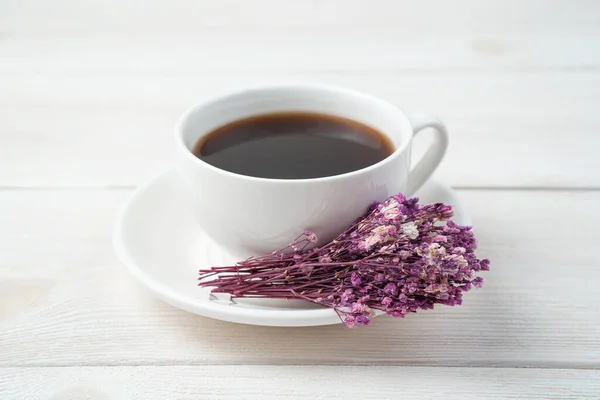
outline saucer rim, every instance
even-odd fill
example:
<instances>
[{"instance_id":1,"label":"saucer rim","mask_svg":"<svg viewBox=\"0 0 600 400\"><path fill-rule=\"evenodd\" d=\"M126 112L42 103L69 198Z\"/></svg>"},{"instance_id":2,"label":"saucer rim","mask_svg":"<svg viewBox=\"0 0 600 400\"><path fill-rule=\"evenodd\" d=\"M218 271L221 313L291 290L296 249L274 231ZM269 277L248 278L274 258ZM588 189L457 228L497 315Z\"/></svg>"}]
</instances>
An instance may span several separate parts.
<instances>
[{"instance_id":1,"label":"saucer rim","mask_svg":"<svg viewBox=\"0 0 600 400\"><path fill-rule=\"evenodd\" d=\"M123 237L124 225L128 212L147 191L158 182L164 179L168 179L172 174L174 178L177 170L173 167L160 172L138 187L127 198L117 214L113 230L113 247L118 257L134 278L140 282L157 297L167 303L192 313L226 321L255 325L278 326L308 326L331 325L342 322L337 315L334 310L328 308L308 310L286 309L287 310L244 307L238 307L234 305L226 305L205 300L189 298L157 280L143 269L130 254ZM261 321L252 321L255 319L261 319Z\"/></svg>"},{"instance_id":2,"label":"saucer rim","mask_svg":"<svg viewBox=\"0 0 600 400\"><path fill-rule=\"evenodd\" d=\"M158 173L136 188L126 199L118 211L113 228L112 243L117 256L134 278L141 283L158 298L173 306L195 314L225 321L253 325L289 327L333 325L343 323L335 311L329 308L305 310L291 309L278 309L239 307L235 305L219 303L185 296L155 278L145 270L131 255L125 243L124 232L124 226L128 213L147 192L152 187L161 181L176 178L177 171L175 167L170 167ZM442 186L452 196L452 206L459 211L462 218L461 224L470 224L470 219L452 188L434 179L428 179L423 186L432 185Z\"/></svg>"}]
</instances>

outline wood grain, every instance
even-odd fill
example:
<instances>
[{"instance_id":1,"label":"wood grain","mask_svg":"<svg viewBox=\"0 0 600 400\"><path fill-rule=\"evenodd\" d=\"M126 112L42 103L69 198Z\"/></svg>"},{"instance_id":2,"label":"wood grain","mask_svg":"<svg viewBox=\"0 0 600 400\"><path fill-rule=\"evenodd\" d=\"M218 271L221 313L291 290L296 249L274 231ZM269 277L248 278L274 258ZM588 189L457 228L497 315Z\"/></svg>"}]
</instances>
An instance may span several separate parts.
<instances>
[{"instance_id":1,"label":"wood grain","mask_svg":"<svg viewBox=\"0 0 600 400\"><path fill-rule=\"evenodd\" d=\"M171 162L171 132L178 117L190 104L241 86L285 81L318 82L347 86L378 95L409 111L438 113L448 124L453 142L439 176L457 187L600 188L600 165L593 149L600 148L600 139L595 133L600 121L596 111L600 103L600 3L592 1L551 2L534 0L500 2L380 1L377 5L340 0L297 2L262 1L258 4L239 0L155 2L150 7L138 0L86 4L73 0L54 1L51 6L39 0L26 3L12 0L1 3L0 21L0 187L97 187L134 185Z\"/></svg>"},{"instance_id":2,"label":"wood grain","mask_svg":"<svg viewBox=\"0 0 600 400\"><path fill-rule=\"evenodd\" d=\"M0 400L23 400L329 398L502 399L600 399L600 315L598 238L600 187L600 114L600 2L593 0L436 0L324 1L240 0L106 0L98 3L75 0L0 0ZM185 313L152 298L130 278L113 253L110 235L115 212L133 187L173 162L171 135L176 118L191 104L242 86L292 81L325 83L350 87L380 96L409 112L435 112L447 123L453 141L437 177L455 186L472 215L483 255L493 260L484 289L469 293L462 308L441 308L400 320L379 317L370 327L351 331L341 326L295 329L234 325ZM417 159L427 140L416 142Z\"/></svg>"},{"instance_id":3,"label":"wood grain","mask_svg":"<svg viewBox=\"0 0 600 400\"><path fill-rule=\"evenodd\" d=\"M78 1L58 1L49 6L39 0L25 4L12 0L7 2L2 20L3 40L0 53L6 58L0 66L1 74L24 74L39 73L57 75L124 73L135 75L149 73L189 73L235 71L313 70L346 71L452 70L541 70L549 68L596 68L600 66L599 43L600 5L593 1L549 2L537 1L477 2L404 1L386 0L374 4L339 0L320 2L278 2L273 0L249 3L241 0L217 2L189 0L165 3L157 2L149 7L139 0L122 3L83 4Z\"/></svg>"},{"instance_id":4,"label":"wood grain","mask_svg":"<svg viewBox=\"0 0 600 400\"><path fill-rule=\"evenodd\" d=\"M351 87L377 95L411 112L433 112L446 121L451 135L450 149L438 175L445 181L458 187L537 187L600 188L600 160L595 153L600 146L600 136L596 134L600 119L596 111L600 105L600 74L551 73L539 74L501 74L415 75L411 76L383 74L300 74L291 79L282 74L274 76L262 74L216 75L209 79L198 77L118 77L108 76L80 78L73 77L55 78L44 77L0 78L0 185L16 187L96 187L136 185L174 160L172 133L175 122L188 106L218 93L259 82L322 82ZM426 136L416 139L416 160L427 142Z\"/></svg>"},{"instance_id":5,"label":"wood grain","mask_svg":"<svg viewBox=\"0 0 600 400\"><path fill-rule=\"evenodd\" d=\"M24 38L7 36L3 41L0 54L7 60L0 65L0 73L9 76L27 76L40 74L52 77L114 75L180 75L221 73L276 72L320 71L333 72L344 71L397 72L491 72L597 71L600 66L598 35L590 37L531 37L525 42L511 35L493 39L474 37L400 40L396 32L375 32L367 36L361 31L299 32L279 30L275 32L230 32L182 34L154 38L118 37L69 37L58 40L44 37ZM280 49L288 49L282 55Z\"/></svg>"},{"instance_id":6,"label":"wood grain","mask_svg":"<svg viewBox=\"0 0 600 400\"><path fill-rule=\"evenodd\" d=\"M600 371L571 370L480 368L373 367L281 366L251 366L88 367L80 368L0 368L0 395L3 400L92 400L235 399L264 398L291 399L305 398L316 399L391 399L397 397L428 400L435 398L454 399L554 399L567 400L598 399L600 391Z\"/></svg>"},{"instance_id":7,"label":"wood grain","mask_svg":"<svg viewBox=\"0 0 600 400\"><path fill-rule=\"evenodd\" d=\"M0 191L0 297L4 300L0 323L0 366L232 364L363 364L477 366L528 366L574 368L598 368L600 364L600 298L597 294L600 257L595 251L600 214L594 212L600 197L599 192L460 191L460 195L471 212L480 242L480 255L492 258L493 263L484 288L467 294L464 306L425 312L400 320L379 317L369 328L349 330L342 326L294 329L244 326L207 319L180 311L151 298L133 282L113 254L110 242L111 226L115 210L128 192L103 190L71 191Z\"/></svg>"},{"instance_id":8,"label":"wood grain","mask_svg":"<svg viewBox=\"0 0 600 400\"><path fill-rule=\"evenodd\" d=\"M3 0L2 20L5 31L25 36L43 36L59 38L75 34L96 35L121 35L126 36L183 33L191 33L206 30L247 30L262 31L274 29L297 32L326 34L338 30L397 31L399 40L408 40L418 37L452 37L469 34L513 34L522 37L525 33L540 35L583 35L597 32L599 17L596 12L598 5L594 0L507 0L501 3L494 1L455 0L451 3L437 0L412 1L408 0L380 0L373 4L340 0L310 0L301 2L272 0L261 0L255 3L249 3L243 0L174 0L169 2L136 0L108 0L102 3L82 2L78 0L58 0L49 5L43 0L30 0L25 4L17 0Z\"/></svg>"}]
</instances>

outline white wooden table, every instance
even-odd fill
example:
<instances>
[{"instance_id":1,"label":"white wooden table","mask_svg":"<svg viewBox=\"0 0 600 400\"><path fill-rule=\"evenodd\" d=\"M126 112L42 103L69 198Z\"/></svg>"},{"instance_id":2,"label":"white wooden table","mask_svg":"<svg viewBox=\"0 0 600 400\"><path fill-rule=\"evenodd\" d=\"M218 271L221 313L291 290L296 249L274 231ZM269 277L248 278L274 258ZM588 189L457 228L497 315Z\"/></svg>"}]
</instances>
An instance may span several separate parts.
<instances>
[{"instance_id":1,"label":"white wooden table","mask_svg":"<svg viewBox=\"0 0 600 400\"><path fill-rule=\"evenodd\" d=\"M187 0L169 1L0 0L0 400L74 399L254 399L279 398L340 399L355 398L478 399L483 398L600 399L600 36L600 2L593 0L537 1L533 0L379 1ZM172 128L186 106L215 94L245 85L286 80L339 84L379 95L412 112L433 112L445 120L452 134L451 149L437 177L452 185L470 210L481 245L480 254L493 260L484 289L468 293L463 307L437 309L400 320L378 317L370 327L350 331L343 326L291 329L235 325L188 314L152 298L130 278L111 248L111 229L116 210L135 186L173 162Z\"/></svg>"}]
</instances>

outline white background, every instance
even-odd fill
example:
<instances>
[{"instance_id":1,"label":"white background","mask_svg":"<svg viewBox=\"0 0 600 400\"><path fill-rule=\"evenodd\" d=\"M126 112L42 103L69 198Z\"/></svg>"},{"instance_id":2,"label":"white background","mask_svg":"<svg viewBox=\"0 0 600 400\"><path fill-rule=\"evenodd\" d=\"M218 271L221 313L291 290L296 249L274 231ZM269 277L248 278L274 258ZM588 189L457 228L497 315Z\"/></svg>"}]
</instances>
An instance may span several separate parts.
<instances>
[{"instance_id":1,"label":"white background","mask_svg":"<svg viewBox=\"0 0 600 400\"><path fill-rule=\"evenodd\" d=\"M164 1L0 0L0 399L167 399L358 398L477 399L481 398L600 399L600 251L600 2L592 0L416 1L386 0L371 1L195 0ZM480 255L493 259L485 288L468 293L462 307L437 309L400 320L378 317L370 327L350 331L343 326L285 329L235 325L191 315L155 300L133 282L112 251L110 235L115 212L134 187L173 162L172 129L180 113L190 104L243 85L291 80L343 85L380 96L411 112L434 112L447 122L452 144L437 177L453 186L470 211L480 242Z\"/></svg>"}]
</instances>

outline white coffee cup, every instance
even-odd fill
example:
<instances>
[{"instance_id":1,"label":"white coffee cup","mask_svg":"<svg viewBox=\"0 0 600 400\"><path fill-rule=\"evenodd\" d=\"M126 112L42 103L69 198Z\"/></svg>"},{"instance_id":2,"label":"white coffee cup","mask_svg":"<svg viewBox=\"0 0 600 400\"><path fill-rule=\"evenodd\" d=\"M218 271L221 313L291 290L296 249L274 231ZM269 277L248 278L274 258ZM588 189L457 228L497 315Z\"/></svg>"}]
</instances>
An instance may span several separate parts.
<instances>
[{"instance_id":1,"label":"white coffee cup","mask_svg":"<svg viewBox=\"0 0 600 400\"><path fill-rule=\"evenodd\" d=\"M365 212L370 204L400 192L410 196L428 179L442 160L448 144L448 136L444 124L436 117L407 117L401 110L381 99L355 91L322 85L279 85L249 88L219 97L193 107L182 116L176 128L176 135L178 168L187 188L191 205L202 230L226 251L240 258L263 255L284 247L306 229L316 232L320 245L331 240ZM345 174L320 178L287 180L247 176L222 170L199 159L191 151L201 137L230 122L251 116L283 111L306 111L340 116L357 121L376 129L390 139L396 150L384 160L365 168ZM428 126L434 129L434 140L421 160L410 170L412 137Z\"/></svg>"}]
</instances>

